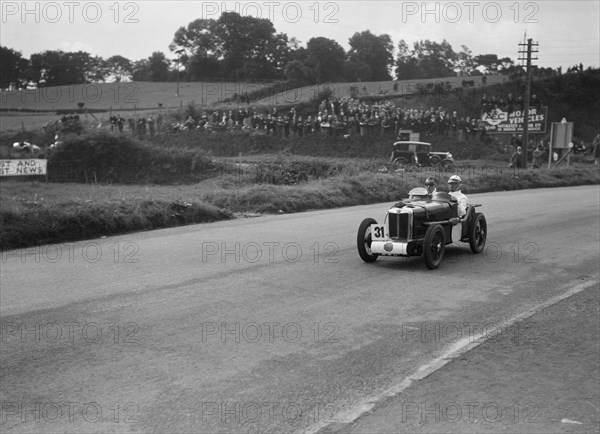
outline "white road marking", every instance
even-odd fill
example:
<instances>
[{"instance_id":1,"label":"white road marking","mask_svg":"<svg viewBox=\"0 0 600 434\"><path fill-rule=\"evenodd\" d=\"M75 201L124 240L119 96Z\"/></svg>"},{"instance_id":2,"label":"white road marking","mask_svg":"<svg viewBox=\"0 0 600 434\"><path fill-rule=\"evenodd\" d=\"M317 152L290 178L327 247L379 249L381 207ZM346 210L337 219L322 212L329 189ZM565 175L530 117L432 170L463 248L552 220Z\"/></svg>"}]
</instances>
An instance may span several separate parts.
<instances>
[{"instance_id":1,"label":"white road marking","mask_svg":"<svg viewBox=\"0 0 600 434\"><path fill-rule=\"evenodd\" d=\"M418 370L395 385L375 396L366 399L342 413L335 415L337 423L350 423L374 408L377 403L387 398L395 396L411 386L413 382L424 379L455 359L480 345L495 335L484 332L464 338L448 347L444 353L431 361L421 366ZM549 307L566 299L592 286L600 284L600 275L593 275L589 281L578 284L566 292L551 298L526 311L519 314L498 325L498 329L503 330L515 323L530 317ZM320 422L305 432L305 434L314 434L332 423Z\"/></svg>"}]
</instances>

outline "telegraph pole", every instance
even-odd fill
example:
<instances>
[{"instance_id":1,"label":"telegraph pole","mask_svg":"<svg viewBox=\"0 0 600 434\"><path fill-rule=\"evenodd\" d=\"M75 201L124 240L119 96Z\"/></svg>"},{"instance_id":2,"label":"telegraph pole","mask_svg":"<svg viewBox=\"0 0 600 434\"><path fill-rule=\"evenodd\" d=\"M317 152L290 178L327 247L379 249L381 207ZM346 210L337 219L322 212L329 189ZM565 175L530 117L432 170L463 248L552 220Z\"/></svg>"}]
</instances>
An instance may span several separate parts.
<instances>
[{"instance_id":1,"label":"telegraph pole","mask_svg":"<svg viewBox=\"0 0 600 434\"><path fill-rule=\"evenodd\" d=\"M523 140L522 165L523 169L527 167L528 132L529 113L532 71L532 60L539 60L536 58L532 59L532 53L537 53L537 50L534 51L532 47L538 47L538 43L533 44L531 37L526 44L521 42L518 46L525 47L528 49L519 51L520 54L526 54L526 58L520 57L519 60L526 60L526 78L524 102L524 106L523 110L524 114L523 133Z\"/></svg>"}]
</instances>

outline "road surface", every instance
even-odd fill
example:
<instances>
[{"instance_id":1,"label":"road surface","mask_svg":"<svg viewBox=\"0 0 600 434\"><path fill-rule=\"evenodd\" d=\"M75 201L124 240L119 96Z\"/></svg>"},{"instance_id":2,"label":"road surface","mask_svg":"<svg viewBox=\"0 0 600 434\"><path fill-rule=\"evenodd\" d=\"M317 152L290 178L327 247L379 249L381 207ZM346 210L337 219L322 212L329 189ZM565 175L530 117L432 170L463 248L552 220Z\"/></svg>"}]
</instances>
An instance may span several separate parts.
<instances>
[{"instance_id":1,"label":"road surface","mask_svg":"<svg viewBox=\"0 0 600 434\"><path fill-rule=\"evenodd\" d=\"M599 186L588 186L468 195L471 203L481 203L488 222L489 237L483 254L472 255L467 245L449 246L440 269L429 271L421 258L381 258L371 265L361 262L355 247L357 226L365 216L382 220L389 203L205 224L2 253L0 305L2 332L0 367L1 428L3 432L273 432L313 432L357 419L425 372L434 372L447 359L467 350L480 339L516 333L516 341L537 334L535 325L515 331L514 324L588 285L597 285L599 276L600 216Z\"/></svg>"}]
</instances>

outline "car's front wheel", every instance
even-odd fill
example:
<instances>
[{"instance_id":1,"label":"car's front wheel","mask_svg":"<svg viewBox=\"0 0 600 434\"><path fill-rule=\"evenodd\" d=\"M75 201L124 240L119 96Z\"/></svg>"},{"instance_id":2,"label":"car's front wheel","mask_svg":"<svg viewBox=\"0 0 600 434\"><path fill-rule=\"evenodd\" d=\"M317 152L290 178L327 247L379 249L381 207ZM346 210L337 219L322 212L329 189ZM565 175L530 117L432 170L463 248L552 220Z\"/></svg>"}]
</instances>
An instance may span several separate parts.
<instances>
[{"instance_id":1,"label":"car's front wheel","mask_svg":"<svg viewBox=\"0 0 600 434\"><path fill-rule=\"evenodd\" d=\"M446 244L446 238L444 228L438 224L436 225L430 225L427 230L424 238L423 251L424 260L429 269L434 269L438 268L442 261L444 256Z\"/></svg>"},{"instance_id":2,"label":"car's front wheel","mask_svg":"<svg viewBox=\"0 0 600 434\"><path fill-rule=\"evenodd\" d=\"M485 246L487 238L487 223L484 215L480 213L476 213L473 215L473 219L469 227L469 244L471 249L473 253L478 253L482 252Z\"/></svg>"},{"instance_id":3,"label":"car's front wheel","mask_svg":"<svg viewBox=\"0 0 600 434\"><path fill-rule=\"evenodd\" d=\"M371 248L372 237L371 230L371 224L377 224L377 220L370 218L365 218L361 223L358 230L357 237L357 247L359 255L363 261L367 262L367 263L375 261L379 255L372 253Z\"/></svg>"}]
</instances>

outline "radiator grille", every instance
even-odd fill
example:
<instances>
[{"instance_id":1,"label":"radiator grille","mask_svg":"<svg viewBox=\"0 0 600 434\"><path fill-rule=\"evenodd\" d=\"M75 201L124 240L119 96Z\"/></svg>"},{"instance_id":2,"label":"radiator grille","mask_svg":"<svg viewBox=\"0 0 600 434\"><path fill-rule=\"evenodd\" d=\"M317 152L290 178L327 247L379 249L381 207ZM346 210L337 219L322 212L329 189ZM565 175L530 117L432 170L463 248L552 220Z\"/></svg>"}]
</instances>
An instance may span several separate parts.
<instances>
[{"instance_id":1,"label":"radiator grille","mask_svg":"<svg viewBox=\"0 0 600 434\"><path fill-rule=\"evenodd\" d=\"M391 213L388 215L389 219L389 235L391 239L398 239L407 240L409 230L408 226L409 222L409 214L407 213L397 214Z\"/></svg>"}]
</instances>

